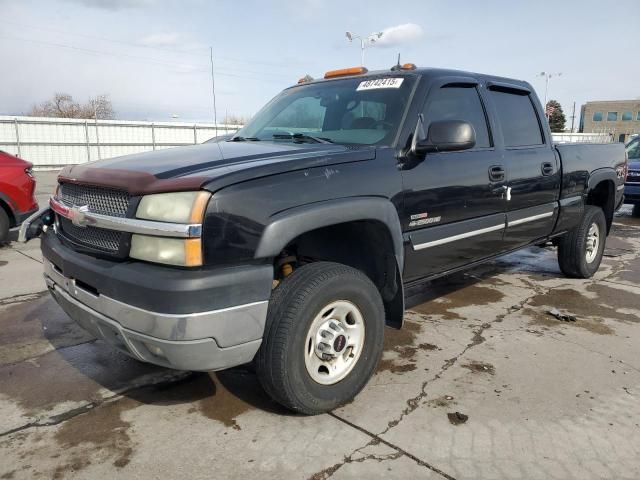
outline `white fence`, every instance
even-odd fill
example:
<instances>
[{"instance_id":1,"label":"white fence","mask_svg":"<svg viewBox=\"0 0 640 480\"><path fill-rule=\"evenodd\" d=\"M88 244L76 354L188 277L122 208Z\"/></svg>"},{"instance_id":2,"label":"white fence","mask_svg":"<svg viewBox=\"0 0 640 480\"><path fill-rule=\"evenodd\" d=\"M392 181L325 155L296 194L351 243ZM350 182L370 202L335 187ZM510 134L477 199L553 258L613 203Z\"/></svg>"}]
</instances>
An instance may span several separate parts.
<instances>
[{"instance_id":1,"label":"white fence","mask_svg":"<svg viewBox=\"0 0 640 480\"><path fill-rule=\"evenodd\" d=\"M235 132L240 127L236 125L217 125L197 123L157 122L107 120L95 120L0 116L0 149L18 156L33 163L37 167L56 167L141 152L201 143L213 137Z\"/></svg>"},{"instance_id":2,"label":"white fence","mask_svg":"<svg viewBox=\"0 0 640 480\"><path fill-rule=\"evenodd\" d=\"M552 133L552 138L555 143L610 143L613 141L612 136L607 133Z\"/></svg>"}]
</instances>

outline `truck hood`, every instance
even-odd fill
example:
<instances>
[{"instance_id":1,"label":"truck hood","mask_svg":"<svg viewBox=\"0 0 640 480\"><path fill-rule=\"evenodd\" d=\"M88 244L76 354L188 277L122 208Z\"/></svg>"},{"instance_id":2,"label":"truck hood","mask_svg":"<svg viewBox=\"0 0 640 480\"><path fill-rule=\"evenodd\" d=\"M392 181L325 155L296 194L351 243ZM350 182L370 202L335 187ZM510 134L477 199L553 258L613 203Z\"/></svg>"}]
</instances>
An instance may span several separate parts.
<instances>
[{"instance_id":1,"label":"truck hood","mask_svg":"<svg viewBox=\"0 0 640 480\"><path fill-rule=\"evenodd\" d=\"M223 142L175 148L124 156L67 167L60 172L59 181L111 187L126 190L133 195L202 189L214 191L233 183L289 171L321 167L342 163L375 159L375 147L349 148L342 145L328 144L302 144L262 142Z\"/></svg>"}]
</instances>

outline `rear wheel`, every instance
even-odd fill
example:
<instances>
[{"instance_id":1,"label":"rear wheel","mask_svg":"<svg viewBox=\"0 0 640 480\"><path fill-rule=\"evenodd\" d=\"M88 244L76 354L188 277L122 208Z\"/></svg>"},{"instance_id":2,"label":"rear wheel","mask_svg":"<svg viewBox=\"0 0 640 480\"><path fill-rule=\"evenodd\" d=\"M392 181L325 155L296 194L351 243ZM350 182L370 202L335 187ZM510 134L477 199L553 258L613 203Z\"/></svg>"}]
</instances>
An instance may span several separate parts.
<instances>
[{"instance_id":1,"label":"rear wheel","mask_svg":"<svg viewBox=\"0 0 640 480\"><path fill-rule=\"evenodd\" d=\"M10 224L10 220L5 210L0 205L0 245L8 242Z\"/></svg>"},{"instance_id":2,"label":"rear wheel","mask_svg":"<svg viewBox=\"0 0 640 480\"><path fill-rule=\"evenodd\" d=\"M570 278L591 278L598 269L601 262L606 240L606 223L604 213L600 207L592 206L586 206L584 215L580 224L573 230L565 235L560 241L558 247L558 260L561 271Z\"/></svg>"},{"instance_id":3,"label":"rear wheel","mask_svg":"<svg viewBox=\"0 0 640 480\"><path fill-rule=\"evenodd\" d=\"M632 211L632 216L636 217L640 217L640 204L634 204Z\"/></svg>"},{"instance_id":4,"label":"rear wheel","mask_svg":"<svg viewBox=\"0 0 640 480\"><path fill-rule=\"evenodd\" d=\"M316 414L329 411L351 400L365 385L374 372L382 353L384 332L384 309L379 292L368 277L358 270L341 264L318 262L303 266L284 279L274 291L270 302L264 338L255 363L260 382L273 399L291 410L305 414Z\"/></svg>"}]
</instances>

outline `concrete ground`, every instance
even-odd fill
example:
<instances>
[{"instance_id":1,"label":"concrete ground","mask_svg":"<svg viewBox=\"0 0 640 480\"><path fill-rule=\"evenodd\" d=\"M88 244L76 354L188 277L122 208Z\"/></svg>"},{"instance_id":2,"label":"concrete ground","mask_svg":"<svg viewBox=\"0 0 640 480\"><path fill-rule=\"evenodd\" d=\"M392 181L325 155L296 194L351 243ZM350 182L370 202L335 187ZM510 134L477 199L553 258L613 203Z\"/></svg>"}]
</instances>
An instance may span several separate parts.
<instances>
[{"instance_id":1,"label":"concrete ground","mask_svg":"<svg viewBox=\"0 0 640 480\"><path fill-rule=\"evenodd\" d=\"M98 342L70 321L45 291L37 242L0 248L0 478L299 478L303 479L380 478L538 478L543 479L640 478L640 222L625 209L616 218L600 271L591 281L565 279L559 271L553 250L533 248L505 257L465 273L437 281L415 294L421 303L409 310L403 331L387 330L385 353L377 373L356 400L330 414L307 418L290 414L268 399L250 370L242 368L216 374L178 372L139 363ZM52 174L38 174L43 198L54 188ZM547 313L552 307L576 316L576 321L561 321Z\"/></svg>"}]
</instances>

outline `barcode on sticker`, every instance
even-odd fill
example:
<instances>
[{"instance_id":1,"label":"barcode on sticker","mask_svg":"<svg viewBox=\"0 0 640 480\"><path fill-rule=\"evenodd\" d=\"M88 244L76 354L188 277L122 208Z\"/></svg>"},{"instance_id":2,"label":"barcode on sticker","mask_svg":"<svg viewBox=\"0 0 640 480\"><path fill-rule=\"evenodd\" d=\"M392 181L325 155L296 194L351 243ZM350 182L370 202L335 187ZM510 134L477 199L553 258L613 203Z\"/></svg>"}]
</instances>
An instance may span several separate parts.
<instances>
[{"instance_id":1,"label":"barcode on sticker","mask_svg":"<svg viewBox=\"0 0 640 480\"><path fill-rule=\"evenodd\" d=\"M366 80L361 82L358 86L356 90L358 91L375 89L388 88L399 88L403 82L403 78L380 78L378 79Z\"/></svg>"}]
</instances>

